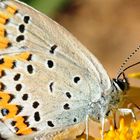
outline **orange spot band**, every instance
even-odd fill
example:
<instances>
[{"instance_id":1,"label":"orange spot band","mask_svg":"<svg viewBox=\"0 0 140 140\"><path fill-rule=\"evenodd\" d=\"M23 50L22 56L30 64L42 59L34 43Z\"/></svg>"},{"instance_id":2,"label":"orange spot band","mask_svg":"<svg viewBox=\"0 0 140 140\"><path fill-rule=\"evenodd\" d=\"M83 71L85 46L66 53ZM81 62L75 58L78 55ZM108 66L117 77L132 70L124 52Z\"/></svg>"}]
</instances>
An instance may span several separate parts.
<instances>
[{"instance_id":1,"label":"orange spot band","mask_svg":"<svg viewBox=\"0 0 140 140\"><path fill-rule=\"evenodd\" d=\"M10 99L10 95L9 94L4 92L0 92L0 107L4 108L3 107L4 105L5 107Z\"/></svg>"},{"instance_id":2,"label":"orange spot band","mask_svg":"<svg viewBox=\"0 0 140 140\"><path fill-rule=\"evenodd\" d=\"M31 134L33 132L31 128L27 128L29 127L23 122L25 121L23 117L22 116L18 116L17 118L16 116L15 122L16 120L16 125L15 126L19 129L17 133L17 134L28 135L26 134Z\"/></svg>"},{"instance_id":3,"label":"orange spot band","mask_svg":"<svg viewBox=\"0 0 140 140\"><path fill-rule=\"evenodd\" d=\"M14 15L17 10L17 7L13 5L9 5L6 9L6 11L13 15Z\"/></svg>"}]
</instances>

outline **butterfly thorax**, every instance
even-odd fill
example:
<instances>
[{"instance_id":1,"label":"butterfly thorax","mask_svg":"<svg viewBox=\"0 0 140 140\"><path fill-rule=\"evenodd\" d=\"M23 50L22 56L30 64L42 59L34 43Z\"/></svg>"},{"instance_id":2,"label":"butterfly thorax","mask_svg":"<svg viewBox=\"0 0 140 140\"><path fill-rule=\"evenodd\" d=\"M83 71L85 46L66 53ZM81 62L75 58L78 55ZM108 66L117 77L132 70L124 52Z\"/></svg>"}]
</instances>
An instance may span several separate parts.
<instances>
[{"instance_id":1,"label":"butterfly thorax","mask_svg":"<svg viewBox=\"0 0 140 140\"><path fill-rule=\"evenodd\" d=\"M109 94L109 98L108 96L109 102L109 109L111 110L115 110L119 108L120 108L123 103L124 99L123 101L124 95L125 95L127 90L128 90L129 86L128 80L126 79L113 79L112 82L112 90Z\"/></svg>"},{"instance_id":2,"label":"butterfly thorax","mask_svg":"<svg viewBox=\"0 0 140 140\"><path fill-rule=\"evenodd\" d=\"M109 116L110 112L113 111L113 112L117 110L116 109L120 108L123 103L123 99L125 94L126 94L127 89L128 91L129 85L127 79L113 79L111 82L112 86L111 87L107 92L102 94L101 98L96 102L92 102L90 106L89 113L92 118L98 121L100 121L104 118Z\"/></svg>"}]
</instances>

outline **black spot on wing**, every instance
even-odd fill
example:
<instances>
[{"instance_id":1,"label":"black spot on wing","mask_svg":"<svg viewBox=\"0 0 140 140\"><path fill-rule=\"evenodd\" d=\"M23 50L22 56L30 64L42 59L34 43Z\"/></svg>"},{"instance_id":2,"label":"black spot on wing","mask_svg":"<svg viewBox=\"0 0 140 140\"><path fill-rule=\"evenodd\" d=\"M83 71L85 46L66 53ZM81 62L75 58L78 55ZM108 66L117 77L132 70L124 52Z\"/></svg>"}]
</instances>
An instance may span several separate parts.
<instances>
[{"instance_id":1,"label":"black spot on wing","mask_svg":"<svg viewBox=\"0 0 140 140\"><path fill-rule=\"evenodd\" d=\"M11 124L13 126L15 126L16 122L17 121L12 121Z\"/></svg>"},{"instance_id":2,"label":"black spot on wing","mask_svg":"<svg viewBox=\"0 0 140 140\"><path fill-rule=\"evenodd\" d=\"M27 59L29 61L33 60L32 59L32 55L31 53Z\"/></svg>"},{"instance_id":3,"label":"black spot on wing","mask_svg":"<svg viewBox=\"0 0 140 140\"><path fill-rule=\"evenodd\" d=\"M79 76L75 76L77 77L74 77L74 83L78 83L80 81L80 77Z\"/></svg>"},{"instance_id":4,"label":"black spot on wing","mask_svg":"<svg viewBox=\"0 0 140 140\"><path fill-rule=\"evenodd\" d=\"M27 127L31 124L30 123L26 121L23 122L25 123Z\"/></svg>"},{"instance_id":5,"label":"black spot on wing","mask_svg":"<svg viewBox=\"0 0 140 140\"><path fill-rule=\"evenodd\" d=\"M22 85L21 84L17 84L15 87L16 91L21 91L22 87Z\"/></svg>"},{"instance_id":6,"label":"black spot on wing","mask_svg":"<svg viewBox=\"0 0 140 140\"><path fill-rule=\"evenodd\" d=\"M6 74L4 70L2 70L1 73L0 78L4 77Z\"/></svg>"},{"instance_id":7,"label":"black spot on wing","mask_svg":"<svg viewBox=\"0 0 140 140\"><path fill-rule=\"evenodd\" d=\"M23 94L22 98L24 101L28 100L28 94Z\"/></svg>"},{"instance_id":8,"label":"black spot on wing","mask_svg":"<svg viewBox=\"0 0 140 140\"><path fill-rule=\"evenodd\" d=\"M77 118L75 118L74 117L73 122L77 122Z\"/></svg>"},{"instance_id":9,"label":"black spot on wing","mask_svg":"<svg viewBox=\"0 0 140 140\"><path fill-rule=\"evenodd\" d=\"M0 91L2 91L6 89L6 85L5 84L1 82L0 85Z\"/></svg>"},{"instance_id":10,"label":"black spot on wing","mask_svg":"<svg viewBox=\"0 0 140 140\"><path fill-rule=\"evenodd\" d=\"M24 40L25 39L24 35L19 35L16 39L17 42L20 42Z\"/></svg>"},{"instance_id":11,"label":"black spot on wing","mask_svg":"<svg viewBox=\"0 0 140 140\"><path fill-rule=\"evenodd\" d=\"M3 108L2 110L1 108L1 113L3 116L7 116L9 114L9 110L5 108Z\"/></svg>"},{"instance_id":12,"label":"black spot on wing","mask_svg":"<svg viewBox=\"0 0 140 140\"><path fill-rule=\"evenodd\" d=\"M54 64L55 63L51 60L48 60L47 62L48 68L53 68Z\"/></svg>"},{"instance_id":13,"label":"black spot on wing","mask_svg":"<svg viewBox=\"0 0 140 140\"><path fill-rule=\"evenodd\" d=\"M21 75L22 74L17 73L14 77L13 79L16 81L18 81L20 79Z\"/></svg>"},{"instance_id":14,"label":"black spot on wing","mask_svg":"<svg viewBox=\"0 0 140 140\"><path fill-rule=\"evenodd\" d=\"M22 111L23 107L19 105L17 105L15 106L19 109L18 110L16 114L18 114Z\"/></svg>"},{"instance_id":15,"label":"black spot on wing","mask_svg":"<svg viewBox=\"0 0 140 140\"><path fill-rule=\"evenodd\" d=\"M25 30L25 25L24 24L20 24L19 26L19 30L22 34Z\"/></svg>"},{"instance_id":16,"label":"black spot on wing","mask_svg":"<svg viewBox=\"0 0 140 140\"><path fill-rule=\"evenodd\" d=\"M10 98L8 102L9 103L16 97L12 94L9 94Z\"/></svg>"},{"instance_id":17,"label":"black spot on wing","mask_svg":"<svg viewBox=\"0 0 140 140\"><path fill-rule=\"evenodd\" d=\"M24 122L28 128L28 126L31 124L27 121L28 117L28 116L23 116L24 120Z\"/></svg>"},{"instance_id":18,"label":"black spot on wing","mask_svg":"<svg viewBox=\"0 0 140 140\"><path fill-rule=\"evenodd\" d=\"M30 17L28 16L24 16L23 22L24 21L27 25L29 23Z\"/></svg>"},{"instance_id":19,"label":"black spot on wing","mask_svg":"<svg viewBox=\"0 0 140 140\"><path fill-rule=\"evenodd\" d=\"M57 47L57 45L53 45L50 50L50 53L53 54L54 54L55 51Z\"/></svg>"},{"instance_id":20,"label":"black spot on wing","mask_svg":"<svg viewBox=\"0 0 140 140\"><path fill-rule=\"evenodd\" d=\"M34 69L32 65L28 65L27 68L28 73L31 74L33 73Z\"/></svg>"},{"instance_id":21,"label":"black spot on wing","mask_svg":"<svg viewBox=\"0 0 140 140\"><path fill-rule=\"evenodd\" d=\"M11 68L14 69L16 66L16 61L14 61Z\"/></svg>"},{"instance_id":22,"label":"black spot on wing","mask_svg":"<svg viewBox=\"0 0 140 140\"><path fill-rule=\"evenodd\" d=\"M68 103L67 103L62 107L66 110L69 110L70 108Z\"/></svg>"},{"instance_id":23,"label":"black spot on wing","mask_svg":"<svg viewBox=\"0 0 140 140\"><path fill-rule=\"evenodd\" d=\"M47 123L49 127L54 127L54 125L52 121L48 121Z\"/></svg>"},{"instance_id":24,"label":"black spot on wing","mask_svg":"<svg viewBox=\"0 0 140 140\"><path fill-rule=\"evenodd\" d=\"M51 82L49 86L50 91L53 92L53 88L54 82Z\"/></svg>"},{"instance_id":25,"label":"black spot on wing","mask_svg":"<svg viewBox=\"0 0 140 140\"><path fill-rule=\"evenodd\" d=\"M33 127L32 128L31 127L32 131L37 131L37 128Z\"/></svg>"},{"instance_id":26,"label":"black spot on wing","mask_svg":"<svg viewBox=\"0 0 140 140\"><path fill-rule=\"evenodd\" d=\"M35 112L34 115L35 122L36 121L40 121L40 116L39 112Z\"/></svg>"},{"instance_id":27,"label":"black spot on wing","mask_svg":"<svg viewBox=\"0 0 140 140\"><path fill-rule=\"evenodd\" d=\"M71 98L71 96L70 92L66 92L66 96L69 98Z\"/></svg>"},{"instance_id":28,"label":"black spot on wing","mask_svg":"<svg viewBox=\"0 0 140 140\"><path fill-rule=\"evenodd\" d=\"M21 133L19 133L15 135L19 136L23 136L23 134Z\"/></svg>"},{"instance_id":29,"label":"black spot on wing","mask_svg":"<svg viewBox=\"0 0 140 140\"><path fill-rule=\"evenodd\" d=\"M3 64L4 62L4 58L1 58L0 60L0 64Z\"/></svg>"},{"instance_id":30,"label":"black spot on wing","mask_svg":"<svg viewBox=\"0 0 140 140\"><path fill-rule=\"evenodd\" d=\"M34 109L35 107L35 109L39 106L39 102L36 101L32 103L34 104L32 105Z\"/></svg>"}]
</instances>

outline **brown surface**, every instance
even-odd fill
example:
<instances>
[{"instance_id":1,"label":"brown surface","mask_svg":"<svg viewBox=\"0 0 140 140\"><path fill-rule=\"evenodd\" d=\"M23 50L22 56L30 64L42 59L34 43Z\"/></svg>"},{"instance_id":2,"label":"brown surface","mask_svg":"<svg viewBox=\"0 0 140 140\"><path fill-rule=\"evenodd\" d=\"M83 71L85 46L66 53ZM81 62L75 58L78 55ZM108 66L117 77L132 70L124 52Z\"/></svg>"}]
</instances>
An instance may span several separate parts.
<instances>
[{"instance_id":1,"label":"brown surface","mask_svg":"<svg viewBox=\"0 0 140 140\"><path fill-rule=\"evenodd\" d=\"M72 6L66 11L61 12L61 13L56 19L57 21L72 33L97 57L101 62L107 70L111 77L115 77L118 70L120 66L124 60L140 43L140 1L138 0L133 1L129 0L105 0L107 1L101 0L73 0ZM140 51L131 61L133 63L139 60L140 62ZM140 71L140 65L137 70Z\"/></svg>"}]
</instances>

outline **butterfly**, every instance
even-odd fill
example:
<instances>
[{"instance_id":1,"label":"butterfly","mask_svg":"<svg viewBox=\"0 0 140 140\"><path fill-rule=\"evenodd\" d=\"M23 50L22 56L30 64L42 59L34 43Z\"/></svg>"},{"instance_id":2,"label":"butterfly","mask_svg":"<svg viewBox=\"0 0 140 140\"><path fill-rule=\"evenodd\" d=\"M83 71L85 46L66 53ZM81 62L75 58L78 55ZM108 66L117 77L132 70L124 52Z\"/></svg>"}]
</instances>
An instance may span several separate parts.
<instances>
[{"instance_id":1,"label":"butterfly","mask_svg":"<svg viewBox=\"0 0 140 140\"><path fill-rule=\"evenodd\" d=\"M106 71L96 57L89 52L74 36L53 20L25 4L16 0L5 0L0 2L0 134L2 138L11 139L34 139L43 134L50 136L52 134L79 123L85 121L87 116L92 118L97 121L102 121L106 116L107 118L109 112L117 109L123 100L124 95L129 86L126 78L119 78L110 80L110 79Z\"/></svg>"}]
</instances>

